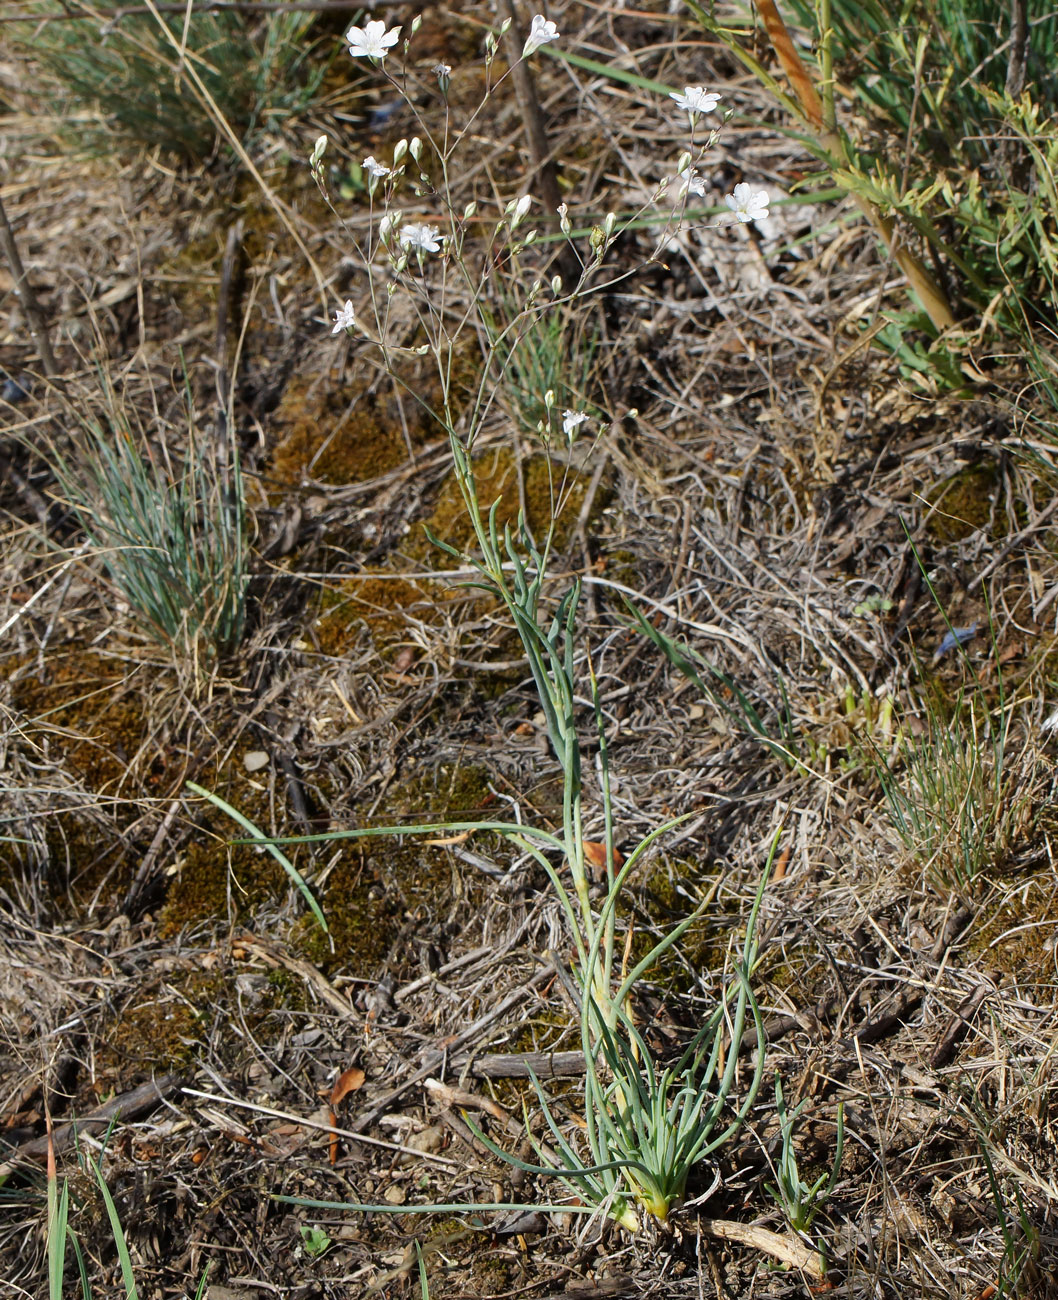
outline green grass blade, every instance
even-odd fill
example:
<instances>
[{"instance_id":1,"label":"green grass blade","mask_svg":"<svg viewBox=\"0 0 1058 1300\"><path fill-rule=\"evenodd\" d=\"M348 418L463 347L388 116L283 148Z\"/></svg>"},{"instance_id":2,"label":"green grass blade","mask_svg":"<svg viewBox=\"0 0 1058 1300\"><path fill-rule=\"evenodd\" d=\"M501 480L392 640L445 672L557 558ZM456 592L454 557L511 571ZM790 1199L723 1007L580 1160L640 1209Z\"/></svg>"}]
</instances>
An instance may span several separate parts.
<instances>
[{"instance_id":1,"label":"green grass blade","mask_svg":"<svg viewBox=\"0 0 1058 1300\"><path fill-rule=\"evenodd\" d=\"M219 796L189 780L186 787L207 800L250 833L251 839L237 843L256 843L267 849L283 868L291 881L302 894L322 930L327 933L329 928L321 908L309 886L295 866L277 846L277 842L270 839L251 821ZM324 836L307 839L328 838Z\"/></svg>"},{"instance_id":2,"label":"green grass blade","mask_svg":"<svg viewBox=\"0 0 1058 1300\"><path fill-rule=\"evenodd\" d=\"M125 1291L125 1300L139 1300L136 1284L124 1231L114 1202L99 1165L89 1157L89 1165L99 1187L107 1213L119 1259Z\"/></svg>"},{"instance_id":3,"label":"green grass blade","mask_svg":"<svg viewBox=\"0 0 1058 1300\"><path fill-rule=\"evenodd\" d=\"M60 1194L57 1180L54 1175L49 1178L47 1196L47 1248L49 1300L62 1300L68 1221L69 1193L68 1183L64 1180Z\"/></svg>"}]
</instances>

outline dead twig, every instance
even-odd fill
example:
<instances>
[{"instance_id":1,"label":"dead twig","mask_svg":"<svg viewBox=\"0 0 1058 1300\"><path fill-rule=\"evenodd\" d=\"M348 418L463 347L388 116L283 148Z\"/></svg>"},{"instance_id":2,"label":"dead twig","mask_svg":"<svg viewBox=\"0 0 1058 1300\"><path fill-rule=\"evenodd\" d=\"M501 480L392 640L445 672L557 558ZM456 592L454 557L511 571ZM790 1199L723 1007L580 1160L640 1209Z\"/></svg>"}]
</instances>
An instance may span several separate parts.
<instances>
[{"instance_id":1,"label":"dead twig","mask_svg":"<svg viewBox=\"0 0 1058 1300\"><path fill-rule=\"evenodd\" d=\"M800 1269L807 1274L818 1279L824 1279L826 1270L824 1260L818 1252L811 1250L798 1240L755 1225L726 1220L712 1219L700 1219L699 1223L703 1232L713 1237L743 1245L769 1255L792 1267Z\"/></svg>"},{"instance_id":2,"label":"dead twig","mask_svg":"<svg viewBox=\"0 0 1058 1300\"><path fill-rule=\"evenodd\" d=\"M52 349L45 319L34 291L29 282L2 200L0 200L0 246L7 261L14 281L14 292L20 303L45 373L49 378L57 377L59 370Z\"/></svg>"}]
</instances>

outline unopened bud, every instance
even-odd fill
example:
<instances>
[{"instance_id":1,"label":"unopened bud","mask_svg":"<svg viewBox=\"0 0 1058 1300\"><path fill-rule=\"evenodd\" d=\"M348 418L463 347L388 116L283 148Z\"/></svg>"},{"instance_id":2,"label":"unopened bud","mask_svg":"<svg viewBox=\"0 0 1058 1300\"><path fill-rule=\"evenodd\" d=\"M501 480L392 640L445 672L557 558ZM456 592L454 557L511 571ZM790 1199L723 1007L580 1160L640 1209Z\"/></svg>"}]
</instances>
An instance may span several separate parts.
<instances>
[{"instance_id":1,"label":"unopened bud","mask_svg":"<svg viewBox=\"0 0 1058 1300\"><path fill-rule=\"evenodd\" d=\"M408 143L407 139L402 138L397 143L394 149L393 158L394 166L400 163L408 151Z\"/></svg>"},{"instance_id":2,"label":"unopened bud","mask_svg":"<svg viewBox=\"0 0 1058 1300\"><path fill-rule=\"evenodd\" d=\"M477 206L476 202L472 201L465 205L463 215L463 219L467 221L473 218L477 210Z\"/></svg>"},{"instance_id":3,"label":"unopened bud","mask_svg":"<svg viewBox=\"0 0 1058 1300\"><path fill-rule=\"evenodd\" d=\"M411 139L409 146L409 151L417 164L421 166L422 146L422 142L420 138L416 136Z\"/></svg>"},{"instance_id":4,"label":"unopened bud","mask_svg":"<svg viewBox=\"0 0 1058 1300\"><path fill-rule=\"evenodd\" d=\"M556 273L551 280L551 287L552 291L556 296L561 294L563 286L562 277Z\"/></svg>"}]
</instances>

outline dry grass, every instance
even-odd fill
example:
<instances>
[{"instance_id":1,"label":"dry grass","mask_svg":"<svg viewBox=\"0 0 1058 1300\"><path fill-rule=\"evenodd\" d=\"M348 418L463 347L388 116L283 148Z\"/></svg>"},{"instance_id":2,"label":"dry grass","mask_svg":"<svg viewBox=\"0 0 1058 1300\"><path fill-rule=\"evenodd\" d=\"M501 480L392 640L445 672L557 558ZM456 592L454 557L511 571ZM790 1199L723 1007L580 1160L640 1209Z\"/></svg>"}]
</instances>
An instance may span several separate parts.
<instances>
[{"instance_id":1,"label":"dry grass","mask_svg":"<svg viewBox=\"0 0 1058 1300\"><path fill-rule=\"evenodd\" d=\"M326 941L268 858L225 843L232 829L184 793L188 778L211 787L274 834L517 809L555 817L558 784L515 641L484 602L461 598L418 537L446 494L447 454L355 347L329 337L312 271L254 187L139 160L72 159L25 114L30 69L6 73L13 126L35 156L33 189L5 163L1 191L71 386L92 385L93 318L114 380L146 374L165 392L184 348L203 416L215 410L217 360L228 363L256 530L249 637L195 696L116 605L38 463L8 439L0 495L0 810L0 1135L11 1154L0 1202L0 1272L17 1294L40 1294L43 1251L38 1142L48 1107L58 1128L157 1077L164 1095L111 1134L105 1162L146 1295L192 1294L207 1264L217 1297L406 1295L417 1286L413 1237L424 1247L433 1296L775 1296L819 1294L818 1283L710 1234L699 1215L782 1228L764 1189L779 1133L764 1088L752 1131L721 1165L718 1189L655 1241L543 1219L489 1224L296 1213L272 1193L344 1200L520 1200L546 1194L497 1164L426 1080L436 1076L476 1093L496 1139L516 1147L525 1078L489 1078L492 1055L575 1049L568 993L542 953L566 950L558 915L539 873L491 841L322 848L297 858L333 925ZM611 751L620 839L633 842L671 814L690 813L637 878L626 915L635 942L682 914L718 876L717 905L641 991L638 1012L653 1048L674 1045L714 996L747 911L770 836L784 820L782 872L765 897L758 985L769 1023L769 1058L791 1104L809 1096L798 1157L813 1179L830 1158L837 1102L845 1101L847 1159L834 1197L819 1219L831 1295L984 1299L1054 1294L1058 878L1052 853L1054 734L1040 729L1054 698L1057 577L1052 426L1027 423L1016 358L994 386L940 399L915 391L888 356L859 347L856 321L900 299L900 283L847 211L788 206L763 233L690 231L604 302L596 400L640 418L615 424L593 451L562 565L581 573ZM1000 855L961 896L946 891L897 837L861 743L885 694L905 716L916 691L944 714L961 686L998 709L990 613L1011 717L1004 778L1021 808ZM678 150L681 126L654 99L543 60L539 75L555 154L585 211L627 206ZM768 106L717 49L676 43L672 17L570 5L558 21L596 58L625 40L644 74L723 87L738 114L712 158L718 193L746 175L776 190L802 173L808 160L768 126ZM282 460L297 401L342 425L329 394L349 392L353 425L367 410L399 432L400 459L363 471L351 441L323 473ZM624 592L648 617L735 680L792 758L770 753L627 626ZM300 235L339 301L358 291L339 236L279 149L255 162L298 217ZM289 130L295 159L320 128L357 159L408 129L334 117L385 104L366 85ZM515 193L523 145L513 97L481 123L481 163L463 178L468 191ZM72 1217L103 1295L116 1267L89 1182L73 1182ZM476 43L486 12L466 4L463 16L427 20L423 58ZM131 381L125 398L179 451L179 422ZM960 657L932 658L947 630L914 553L953 625L982 628ZM23 432L54 417L47 391L33 382L29 400L3 415ZM19 329L0 338L0 363L13 375L35 368ZM227 298L220 291L226 233L241 219L240 271ZM302 1222L324 1226L334 1245L317 1259L299 1249ZM328 1114L334 1078L355 1065L367 1076L359 1088ZM650 237L627 235L617 252L622 267L641 261ZM458 69L452 100L474 102L477 72ZM575 1124L577 1099L556 1079L557 1112ZM218 297L230 347L216 353Z\"/></svg>"}]
</instances>

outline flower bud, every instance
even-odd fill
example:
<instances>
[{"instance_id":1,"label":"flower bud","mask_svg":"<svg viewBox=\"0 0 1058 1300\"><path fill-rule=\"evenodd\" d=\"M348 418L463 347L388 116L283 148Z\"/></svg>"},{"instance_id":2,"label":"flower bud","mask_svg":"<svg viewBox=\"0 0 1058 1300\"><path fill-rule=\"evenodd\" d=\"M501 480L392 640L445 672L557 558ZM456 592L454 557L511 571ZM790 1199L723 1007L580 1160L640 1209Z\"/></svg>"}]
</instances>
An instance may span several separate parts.
<instances>
[{"instance_id":1,"label":"flower bud","mask_svg":"<svg viewBox=\"0 0 1058 1300\"><path fill-rule=\"evenodd\" d=\"M552 291L556 296L561 294L563 288L563 284L561 275L557 274L551 278L551 287Z\"/></svg>"},{"instance_id":2,"label":"flower bud","mask_svg":"<svg viewBox=\"0 0 1058 1300\"><path fill-rule=\"evenodd\" d=\"M465 205L463 214L463 218L466 222L473 218L477 210L477 206L476 202L472 201Z\"/></svg>"},{"instance_id":3,"label":"flower bud","mask_svg":"<svg viewBox=\"0 0 1058 1300\"><path fill-rule=\"evenodd\" d=\"M402 138L397 143L394 149L393 158L394 167L402 161L408 151L408 143L407 139Z\"/></svg>"},{"instance_id":4,"label":"flower bud","mask_svg":"<svg viewBox=\"0 0 1058 1300\"><path fill-rule=\"evenodd\" d=\"M409 35L414 37L422 25L422 15L416 15L411 22Z\"/></svg>"},{"instance_id":5,"label":"flower bud","mask_svg":"<svg viewBox=\"0 0 1058 1300\"><path fill-rule=\"evenodd\" d=\"M411 139L409 146L409 151L416 163L421 166L422 146L422 142L420 138L416 136Z\"/></svg>"}]
</instances>

